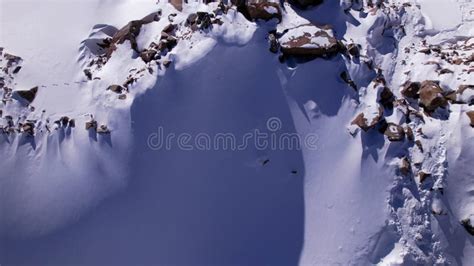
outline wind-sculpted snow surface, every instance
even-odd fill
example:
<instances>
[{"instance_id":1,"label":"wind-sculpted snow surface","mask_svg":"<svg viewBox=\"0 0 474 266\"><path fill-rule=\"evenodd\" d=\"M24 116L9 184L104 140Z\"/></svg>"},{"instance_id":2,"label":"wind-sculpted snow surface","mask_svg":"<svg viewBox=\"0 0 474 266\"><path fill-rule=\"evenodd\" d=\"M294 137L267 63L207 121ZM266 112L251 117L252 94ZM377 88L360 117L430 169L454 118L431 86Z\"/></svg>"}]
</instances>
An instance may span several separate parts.
<instances>
[{"instance_id":1,"label":"wind-sculpted snow surface","mask_svg":"<svg viewBox=\"0 0 474 266\"><path fill-rule=\"evenodd\" d=\"M160 264L179 265L291 265L440 264L469 265L473 263L474 199L473 153L474 125L474 59L473 4L470 0L356 1L234 1L228 2L169 1L92 1L63 3L45 1L33 8L28 1L1 0L0 48L0 97L0 263L34 265ZM243 140L248 132L300 137L298 149L247 142L241 150L224 141ZM198 140L191 146L176 135L222 138L224 146L203 146ZM152 145L164 133L165 146Z\"/></svg>"}]
</instances>

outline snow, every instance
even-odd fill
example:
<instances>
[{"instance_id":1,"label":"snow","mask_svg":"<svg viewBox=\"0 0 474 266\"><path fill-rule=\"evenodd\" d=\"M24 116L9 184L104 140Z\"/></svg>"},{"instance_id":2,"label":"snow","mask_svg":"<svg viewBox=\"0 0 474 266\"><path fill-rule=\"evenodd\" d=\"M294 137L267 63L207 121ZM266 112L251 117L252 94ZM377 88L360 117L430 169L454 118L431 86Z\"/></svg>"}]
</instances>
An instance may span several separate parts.
<instances>
[{"instance_id":1,"label":"snow","mask_svg":"<svg viewBox=\"0 0 474 266\"><path fill-rule=\"evenodd\" d=\"M421 10L424 16L426 25L425 24L425 29L440 32L438 31L453 30L462 23L462 15L459 3L455 0L418 0L421 7Z\"/></svg>"},{"instance_id":2,"label":"snow","mask_svg":"<svg viewBox=\"0 0 474 266\"><path fill-rule=\"evenodd\" d=\"M346 132L354 117L361 112L370 123L379 113L382 85L372 81L379 69L396 98L402 98L399 88L406 81L439 80L442 88L455 90L461 85L474 83L473 77L466 70L473 65L455 65L441 59L437 52L426 54L417 52L431 45L439 45L442 51L458 51L457 58L466 58L473 50L461 48L472 43L472 3L452 0L441 1L423 0L412 1L412 6L401 8L400 1L388 1L400 8L374 8L365 13L354 10L344 11L339 1L325 1L323 5L305 10L294 9L285 1L281 23L275 26L279 33L290 30L279 40L283 43L308 32L315 47L329 45L328 39L313 36L318 29L308 23L329 24L334 28L327 33L346 43L357 43L362 47L360 59L338 54L332 58L280 63L277 55L268 52L267 33L276 25L250 22L232 6L226 14L218 15L224 24L193 33L184 27L178 30L178 45L160 60L172 60L169 69L158 62L144 63L131 48L128 41L121 44L102 68L94 71L95 80L88 81L82 72L90 54L80 43L87 38L98 38L104 33L90 34L106 24L120 29L127 23L159 10L163 12L161 20L143 26L137 40L140 50L159 40L170 13L177 13L171 23L182 24L191 12L216 10L218 3L191 2L183 5L183 12L178 12L168 3L140 0L66 2L0 0L1 44L5 51L23 57L22 70L14 79L16 90L39 86L39 93L33 104L37 111L29 111L15 101L3 108L4 114L20 115L45 123L47 118L54 121L65 115L76 119L76 129L59 128L52 133L37 131L34 141L21 134L13 136L0 135L0 244L0 260L6 264L109 264L133 264L296 265L340 264L345 265L450 264L471 265L474 247L460 221L467 218L473 223L474 188L472 163L474 132L465 113L473 106L453 104L431 116L418 109L420 117L407 122L405 114L410 107L399 107L385 114L386 121L412 128L424 151L409 141L391 142L375 130ZM269 117L280 118L282 132L315 136L317 148L304 146L302 150L275 150L252 147L243 151L152 150L147 144L148 137L162 127L169 133L216 133L230 132L239 136L256 129L265 131ZM126 100L119 100L117 94L105 89L112 84L122 84L130 73L141 77L129 87ZM418 176L402 176L398 168L403 157L411 161L411 171L424 171L431 174L427 182L421 183ZM92 135L83 128L91 116L112 130L110 135ZM345 70L357 86L357 92L341 80L340 75ZM459 97L469 102L474 96L472 90L468 90ZM440 68L449 68L454 74L439 74Z\"/></svg>"}]
</instances>

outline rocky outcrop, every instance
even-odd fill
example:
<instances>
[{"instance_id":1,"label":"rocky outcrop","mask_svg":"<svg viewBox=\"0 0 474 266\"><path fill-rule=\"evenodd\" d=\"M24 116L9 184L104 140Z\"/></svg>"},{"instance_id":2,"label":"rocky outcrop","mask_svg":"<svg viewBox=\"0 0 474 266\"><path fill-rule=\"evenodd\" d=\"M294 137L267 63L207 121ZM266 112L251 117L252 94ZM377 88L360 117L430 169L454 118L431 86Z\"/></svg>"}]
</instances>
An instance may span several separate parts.
<instances>
[{"instance_id":1,"label":"rocky outcrop","mask_svg":"<svg viewBox=\"0 0 474 266\"><path fill-rule=\"evenodd\" d=\"M132 49L139 53L137 42L136 38L140 33L142 26L156 21L159 21L160 17L160 12L156 12L147 16L140 20L135 20L130 22L116 33L114 35L107 50L106 55L108 57L110 57L112 53L116 50L116 46L123 43L128 40L130 42Z\"/></svg>"},{"instance_id":2,"label":"rocky outcrop","mask_svg":"<svg viewBox=\"0 0 474 266\"><path fill-rule=\"evenodd\" d=\"M337 41L331 29L319 27L312 24L305 24L286 30L279 40L283 54L291 56L318 57L323 57L335 54L343 50L343 46Z\"/></svg>"},{"instance_id":3,"label":"rocky outcrop","mask_svg":"<svg viewBox=\"0 0 474 266\"><path fill-rule=\"evenodd\" d=\"M431 112L435 111L436 109L440 107L444 108L448 104L443 94L443 89L440 87L438 82L428 80L421 83L419 94L420 98L420 104L426 111Z\"/></svg>"}]
</instances>

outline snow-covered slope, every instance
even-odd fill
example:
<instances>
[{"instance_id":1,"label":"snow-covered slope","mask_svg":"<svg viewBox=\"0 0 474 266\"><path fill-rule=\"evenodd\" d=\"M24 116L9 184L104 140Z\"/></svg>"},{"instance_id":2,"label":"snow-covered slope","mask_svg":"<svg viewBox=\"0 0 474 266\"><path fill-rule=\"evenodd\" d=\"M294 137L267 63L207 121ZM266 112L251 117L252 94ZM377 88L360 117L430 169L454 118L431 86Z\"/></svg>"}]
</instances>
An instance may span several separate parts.
<instances>
[{"instance_id":1,"label":"snow-covered slope","mask_svg":"<svg viewBox=\"0 0 474 266\"><path fill-rule=\"evenodd\" d=\"M464 0L314 1L307 9L308 1L253 1L229 3L137 0L68 2L0 0L0 37L3 99L0 109L0 264L99 265L137 264L204 265L289 265L443 264L468 265L473 264L474 186L472 141L474 137L474 96L474 31L474 2ZM150 142L161 130L168 134L215 135L228 133L239 139L248 132L287 133L305 137L300 149L261 147L255 142L240 149L186 150L183 146L159 149Z\"/></svg>"}]
</instances>

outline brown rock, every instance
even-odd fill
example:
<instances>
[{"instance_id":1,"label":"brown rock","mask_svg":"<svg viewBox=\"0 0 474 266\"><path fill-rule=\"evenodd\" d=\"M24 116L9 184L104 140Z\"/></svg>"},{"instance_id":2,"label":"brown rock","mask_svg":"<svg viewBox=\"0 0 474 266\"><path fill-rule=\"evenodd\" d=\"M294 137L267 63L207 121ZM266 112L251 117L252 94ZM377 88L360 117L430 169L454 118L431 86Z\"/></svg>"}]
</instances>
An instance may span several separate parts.
<instances>
[{"instance_id":1,"label":"brown rock","mask_svg":"<svg viewBox=\"0 0 474 266\"><path fill-rule=\"evenodd\" d=\"M395 99L394 95L391 90L387 87L384 87L381 92L379 102L386 108L393 108L393 102Z\"/></svg>"},{"instance_id":2,"label":"brown rock","mask_svg":"<svg viewBox=\"0 0 474 266\"><path fill-rule=\"evenodd\" d=\"M419 94L420 94L420 105L425 108L426 111L431 112L435 110L440 107L446 108L447 102L443 95L443 91L437 82L428 80L423 82L422 82Z\"/></svg>"},{"instance_id":3,"label":"brown rock","mask_svg":"<svg viewBox=\"0 0 474 266\"><path fill-rule=\"evenodd\" d=\"M130 22L116 33L113 35L110 46L106 53L107 57L110 57L112 53L116 50L116 45L121 44L128 40L130 42L132 49L139 53L136 39L140 32L143 25L151 23L159 20L159 13L155 12L147 16L140 20L135 20Z\"/></svg>"},{"instance_id":4,"label":"brown rock","mask_svg":"<svg viewBox=\"0 0 474 266\"><path fill-rule=\"evenodd\" d=\"M106 89L118 94L122 93L125 89L125 88L120 85L111 85Z\"/></svg>"},{"instance_id":5,"label":"brown rock","mask_svg":"<svg viewBox=\"0 0 474 266\"><path fill-rule=\"evenodd\" d=\"M402 87L401 94L402 92L402 95L408 98L410 98L417 99L419 96L419 92L421 85L419 82L416 82L406 81Z\"/></svg>"},{"instance_id":6,"label":"brown rock","mask_svg":"<svg viewBox=\"0 0 474 266\"><path fill-rule=\"evenodd\" d=\"M367 121L367 120L364 115L364 113L359 113L355 119L351 122L351 124L356 125L362 129L362 130L367 131L370 129L374 128L375 126L380 120L382 118L383 112L382 108L379 108L379 114L371 121Z\"/></svg>"},{"instance_id":7,"label":"brown rock","mask_svg":"<svg viewBox=\"0 0 474 266\"><path fill-rule=\"evenodd\" d=\"M256 20L261 19L267 21L276 18L277 18L280 22L282 18L281 9L279 3L266 1L266 0L262 1L258 0L251 0L249 1L248 1L246 6L247 12L248 15L250 20Z\"/></svg>"},{"instance_id":8,"label":"brown rock","mask_svg":"<svg viewBox=\"0 0 474 266\"><path fill-rule=\"evenodd\" d=\"M110 131L106 125L102 125L97 129L97 133L102 134L110 134Z\"/></svg>"},{"instance_id":9,"label":"brown rock","mask_svg":"<svg viewBox=\"0 0 474 266\"><path fill-rule=\"evenodd\" d=\"M431 177L431 174L430 173L426 173L422 171L421 170L418 174L418 179L420 184L424 182L427 178Z\"/></svg>"},{"instance_id":10,"label":"brown rock","mask_svg":"<svg viewBox=\"0 0 474 266\"><path fill-rule=\"evenodd\" d=\"M92 130L96 131L97 129L97 121L93 120L86 122L85 129L88 130L92 129Z\"/></svg>"},{"instance_id":11,"label":"brown rock","mask_svg":"<svg viewBox=\"0 0 474 266\"><path fill-rule=\"evenodd\" d=\"M179 11L182 11L183 7L182 8L183 1L181 0L170 0L169 3Z\"/></svg>"},{"instance_id":12,"label":"brown rock","mask_svg":"<svg viewBox=\"0 0 474 266\"><path fill-rule=\"evenodd\" d=\"M347 47L347 50L349 54L355 57L359 57L360 56L360 52L359 47L358 45L354 43L350 43Z\"/></svg>"},{"instance_id":13,"label":"brown rock","mask_svg":"<svg viewBox=\"0 0 474 266\"><path fill-rule=\"evenodd\" d=\"M146 50L142 52L141 52L140 56L142 60L146 63L147 63L151 62L154 58L156 56L157 52L156 50Z\"/></svg>"},{"instance_id":14,"label":"brown rock","mask_svg":"<svg viewBox=\"0 0 474 266\"><path fill-rule=\"evenodd\" d=\"M289 29L281 36L279 40L283 54L288 56L311 57L323 57L335 54L343 50L343 45L340 44L333 35L332 30L316 26L312 24L305 24L307 25L302 25Z\"/></svg>"},{"instance_id":15,"label":"brown rock","mask_svg":"<svg viewBox=\"0 0 474 266\"><path fill-rule=\"evenodd\" d=\"M16 91L16 94L30 103L33 102L36 96L38 91L38 87L35 87L29 90L20 91Z\"/></svg>"},{"instance_id":16,"label":"brown rock","mask_svg":"<svg viewBox=\"0 0 474 266\"><path fill-rule=\"evenodd\" d=\"M398 141L403 141L405 137L405 133L403 127L394 123L387 123L386 127L384 131L384 135L385 135L388 137L389 141L395 142Z\"/></svg>"},{"instance_id":17,"label":"brown rock","mask_svg":"<svg viewBox=\"0 0 474 266\"><path fill-rule=\"evenodd\" d=\"M411 171L411 167L410 162L407 157L405 157L401 159L399 169L401 174L405 176L409 175L409 174Z\"/></svg>"},{"instance_id":18,"label":"brown rock","mask_svg":"<svg viewBox=\"0 0 474 266\"><path fill-rule=\"evenodd\" d=\"M22 132L30 136L33 136L34 134L35 124L31 122L26 122L28 123L23 124L21 127Z\"/></svg>"},{"instance_id":19,"label":"brown rock","mask_svg":"<svg viewBox=\"0 0 474 266\"><path fill-rule=\"evenodd\" d=\"M470 111L466 112L466 114L470 120L470 123L471 127L474 127L474 111Z\"/></svg>"}]
</instances>

